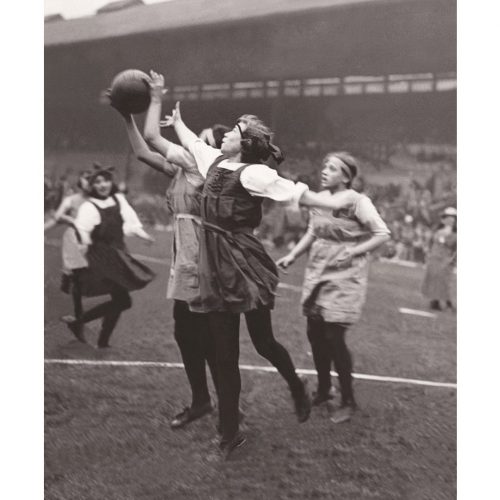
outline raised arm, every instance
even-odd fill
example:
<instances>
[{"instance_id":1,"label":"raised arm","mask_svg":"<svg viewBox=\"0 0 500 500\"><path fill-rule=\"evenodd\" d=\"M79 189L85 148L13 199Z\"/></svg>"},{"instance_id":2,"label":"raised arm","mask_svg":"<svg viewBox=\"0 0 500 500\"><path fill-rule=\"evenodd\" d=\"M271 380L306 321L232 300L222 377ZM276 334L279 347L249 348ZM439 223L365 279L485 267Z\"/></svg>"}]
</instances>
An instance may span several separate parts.
<instances>
[{"instance_id":1,"label":"raised arm","mask_svg":"<svg viewBox=\"0 0 500 500\"><path fill-rule=\"evenodd\" d=\"M124 115L125 124L128 137L133 150L134 154L138 160L146 164L156 170L163 173L168 176L173 176L178 169L166 160L159 152L151 151L143 137L141 136L134 119L131 115L126 116Z\"/></svg>"},{"instance_id":2,"label":"raised arm","mask_svg":"<svg viewBox=\"0 0 500 500\"><path fill-rule=\"evenodd\" d=\"M191 151L193 143L198 139L197 135L188 128L183 121L180 110L180 102L176 102L175 110L174 109L170 118L171 124L174 128L177 135L183 147L189 151Z\"/></svg>"},{"instance_id":3,"label":"raised arm","mask_svg":"<svg viewBox=\"0 0 500 500\"><path fill-rule=\"evenodd\" d=\"M144 137L148 144L150 146L161 154L169 161L188 171L196 170L196 166L195 161L191 154L184 148L165 139L160 132L160 122L162 102L162 97L165 93L163 76L153 71L150 71L151 78L149 82L150 88L151 101L146 116L144 128Z\"/></svg>"}]
</instances>

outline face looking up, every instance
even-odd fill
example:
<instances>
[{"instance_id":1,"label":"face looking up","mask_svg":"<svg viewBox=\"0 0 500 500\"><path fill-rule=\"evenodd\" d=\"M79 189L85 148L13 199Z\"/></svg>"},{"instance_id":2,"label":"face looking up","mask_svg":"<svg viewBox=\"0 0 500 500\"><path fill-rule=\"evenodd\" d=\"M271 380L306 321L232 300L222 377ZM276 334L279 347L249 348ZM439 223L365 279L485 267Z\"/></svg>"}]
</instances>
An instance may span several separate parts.
<instances>
[{"instance_id":1,"label":"face looking up","mask_svg":"<svg viewBox=\"0 0 500 500\"><path fill-rule=\"evenodd\" d=\"M246 129L247 125L243 122L239 122L233 129L225 133L223 139L222 138L221 151L225 156L233 156L241 152L241 142L242 138L241 133Z\"/></svg>"}]
</instances>

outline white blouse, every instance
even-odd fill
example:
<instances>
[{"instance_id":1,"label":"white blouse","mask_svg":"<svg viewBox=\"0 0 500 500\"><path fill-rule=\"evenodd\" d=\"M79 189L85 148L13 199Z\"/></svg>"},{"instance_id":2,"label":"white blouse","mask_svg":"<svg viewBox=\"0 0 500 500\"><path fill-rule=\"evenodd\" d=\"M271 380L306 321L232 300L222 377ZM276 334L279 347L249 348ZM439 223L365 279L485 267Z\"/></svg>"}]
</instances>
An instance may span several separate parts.
<instances>
[{"instance_id":1,"label":"white blouse","mask_svg":"<svg viewBox=\"0 0 500 500\"><path fill-rule=\"evenodd\" d=\"M303 183L290 181L279 176L276 171L263 164L253 164L245 168L241 174L240 181L245 190L253 196L264 197L277 201L297 204L304 192L309 189L307 185ZM189 150L196 160L198 170L205 179L209 168L218 157L222 155L221 150L214 148L208 145L200 139L196 139L189 146ZM244 165L244 163L229 162L227 159L219 163L218 167L234 171Z\"/></svg>"},{"instance_id":2,"label":"white blouse","mask_svg":"<svg viewBox=\"0 0 500 500\"><path fill-rule=\"evenodd\" d=\"M75 225L80 234L83 243L87 245L91 243L91 234L93 230L101 221L100 213L94 204L103 209L116 205L112 196L105 199L100 199L91 197L81 205L76 216ZM123 194L117 193L115 196L120 206L120 213L123 219L123 230L125 235L137 234L143 227L135 211L130 205Z\"/></svg>"}]
</instances>

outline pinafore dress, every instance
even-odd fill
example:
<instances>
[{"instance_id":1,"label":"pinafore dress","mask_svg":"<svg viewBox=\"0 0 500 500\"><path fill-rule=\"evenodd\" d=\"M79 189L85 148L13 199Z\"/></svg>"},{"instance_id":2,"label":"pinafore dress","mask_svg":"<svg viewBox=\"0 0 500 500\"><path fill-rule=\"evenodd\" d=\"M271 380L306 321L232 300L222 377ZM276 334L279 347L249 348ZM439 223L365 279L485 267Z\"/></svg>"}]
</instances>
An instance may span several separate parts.
<instances>
[{"instance_id":1,"label":"pinafore dress","mask_svg":"<svg viewBox=\"0 0 500 500\"><path fill-rule=\"evenodd\" d=\"M199 249L200 204L202 181L198 187L189 182L183 170L179 168L166 193L167 207L174 220L173 226L174 236L172 244L172 257L167 292L167 298L192 302L199 301L199 282L198 271Z\"/></svg>"},{"instance_id":2,"label":"pinafore dress","mask_svg":"<svg viewBox=\"0 0 500 500\"><path fill-rule=\"evenodd\" d=\"M235 171L217 167L225 156L221 156L209 167L201 198L201 213L202 223L200 235L199 275L201 301L197 312L222 311L236 313L243 313L261 306L270 308L274 306L275 291L279 280L276 266L258 239L254 236L253 231L260 223L262 218L262 198L251 196L242 186L240 180L241 173L249 165L244 165Z\"/></svg>"},{"instance_id":3,"label":"pinafore dress","mask_svg":"<svg viewBox=\"0 0 500 500\"><path fill-rule=\"evenodd\" d=\"M120 288L130 291L141 289L151 282L155 276L152 270L132 257L128 252L124 241L123 224L123 219L120 212L120 205L118 199L114 196L115 205L105 208L100 208L97 204L93 203L100 215L101 221L93 230L91 234L92 243L87 253L88 268L81 270L79 275L82 291L82 295L87 297L103 295Z\"/></svg>"},{"instance_id":4,"label":"pinafore dress","mask_svg":"<svg viewBox=\"0 0 500 500\"><path fill-rule=\"evenodd\" d=\"M309 257L306 268L301 302L304 316L320 318L327 322L351 324L357 321L360 317L362 308L365 302L368 276L368 263L366 255L356 256L347 264L339 264L336 257L347 247L354 246L369 238L371 233L355 216L355 204L351 204L344 209L334 212L322 209L311 209L310 214L310 229L316 238L310 248Z\"/></svg>"}]
</instances>

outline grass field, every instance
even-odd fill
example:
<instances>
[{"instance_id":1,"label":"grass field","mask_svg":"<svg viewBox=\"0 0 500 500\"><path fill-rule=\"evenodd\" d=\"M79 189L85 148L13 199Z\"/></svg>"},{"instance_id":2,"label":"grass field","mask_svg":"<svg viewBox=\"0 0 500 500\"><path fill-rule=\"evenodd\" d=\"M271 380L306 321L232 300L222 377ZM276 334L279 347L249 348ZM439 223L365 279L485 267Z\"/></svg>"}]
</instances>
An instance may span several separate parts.
<instances>
[{"instance_id":1,"label":"grass field","mask_svg":"<svg viewBox=\"0 0 500 500\"><path fill-rule=\"evenodd\" d=\"M170 417L190 401L188 386L183 369L141 366L76 366L45 364L45 499L185 500L190 499L372 499L452 499L456 497L456 389L356 379L355 388L360 409L351 423L336 426L330 422L326 408L315 408L308 422L298 425L284 381L277 374L242 371L242 400L248 444L223 463L216 453L215 415L197 421L184 430L172 431L169 426ZM362 320L347 334L356 373L447 382L456 382L456 317L449 312L430 318L401 314L397 308L426 309L426 304L419 292L423 270L383 263L372 264L368 297ZM87 333L92 346L75 342L58 318L72 309L69 298L58 291L60 262L59 249L51 242L59 237L58 229L48 235L52 239L45 247L45 359L65 359L152 361L181 361L173 336L172 303L165 299L167 263L148 262L159 276L146 290L133 294L134 307L125 313L112 339L113 348L105 353L93 348L97 333ZM296 290L281 288L273 318L276 336L289 350L298 368L314 368ZM169 233L159 233L154 247L131 239L131 251L158 259L168 259ZM255 352L242 325L240 363L254 365L268 365ZM304 263L303 258L283 278L284 283L300 286ZM309 387L315 388L315 376L309 376Z\"/></svg>"}]
</instances>

